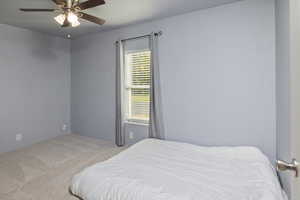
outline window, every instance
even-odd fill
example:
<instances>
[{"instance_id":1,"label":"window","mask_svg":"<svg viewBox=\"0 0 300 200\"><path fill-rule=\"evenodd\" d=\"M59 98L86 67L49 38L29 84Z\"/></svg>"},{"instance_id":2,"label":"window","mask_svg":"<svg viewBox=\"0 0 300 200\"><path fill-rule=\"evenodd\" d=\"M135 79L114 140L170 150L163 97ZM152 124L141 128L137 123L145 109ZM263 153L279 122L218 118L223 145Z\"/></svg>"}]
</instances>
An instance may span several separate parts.
<instances>
[{"instance_id":1,"label":"window","mask_svg":"<svg viewBox=\"0 0 300 200\"><path fill-rule=\"evenodd\" d=\"M125 53L125 92L124 96L125 106L125 113L126 121L131 122L141 123L148 124L149 120L150 100L150 92L151 74L150 70L151 58L151 50L139 50L137 51L129 51Z\"/></svg>"}]
</instances>

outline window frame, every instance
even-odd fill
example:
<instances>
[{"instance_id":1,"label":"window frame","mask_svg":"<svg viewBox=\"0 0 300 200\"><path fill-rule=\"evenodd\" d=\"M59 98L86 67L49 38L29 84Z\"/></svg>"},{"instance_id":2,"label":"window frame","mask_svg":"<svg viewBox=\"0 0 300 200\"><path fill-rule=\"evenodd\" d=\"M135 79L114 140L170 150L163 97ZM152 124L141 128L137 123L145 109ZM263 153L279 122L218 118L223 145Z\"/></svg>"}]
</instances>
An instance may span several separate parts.
<instances>
[{"instance_id":1,"label":"window frame","mask_svg":"<svg viewBox=\"0 0 300 200\"><path fill-rule=\"evenodd\" d=\"M129 50L124 52L124 76L123 80L124 80L123 86L124 90L123 99L123 103L125 106L125 115L124 119L125 123L148 126L150 122L150 110L149 111L149 119L147 120L140 119L136 118L131 118L130 115L131 117L130 111L131 113L131 102L132 102L130 97L131 93L131 89L148 88L150 91L151 85L147 86L148 85L141 86L143 85L137 86L131 85L130 82L132 82L128 79L131 78L131 72L128 72L129 69L128 64L130 62L127 58L128 54L140 53L145 52L150 52L150 63L152 59L152 52L150 48L146 48L146 49L133 50ZM150 72L151 74L151 70L150 68Z\"/></svg>"}]
</instances>

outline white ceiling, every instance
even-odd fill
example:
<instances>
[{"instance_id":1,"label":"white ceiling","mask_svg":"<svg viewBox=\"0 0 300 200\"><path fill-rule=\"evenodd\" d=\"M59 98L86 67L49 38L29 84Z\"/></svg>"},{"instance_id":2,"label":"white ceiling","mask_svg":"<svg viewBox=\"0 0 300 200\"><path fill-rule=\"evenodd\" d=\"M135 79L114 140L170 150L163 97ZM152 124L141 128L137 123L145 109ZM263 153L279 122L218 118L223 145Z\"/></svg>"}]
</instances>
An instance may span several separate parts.
<instances>
[{"instance_id":1,"label":"white ceiling","mask_svg":"<svg viewBox=\"0 0 300 200\"><path fill-rule=\"evenodd\" d=\"M102 18L108 22L102 27L91 23L83 21L81 26L76 28L70 28L64 29L59 27L56 23L53 18L56 14L52 13L23 13L17 10L20 8L55 8L55 4L50 0L1 0L0 11L0 23L2 23L25 28L51 34L65 37L69 32L74 37L93 32L98 32L102 30L106 30L116 28L127 25L139 23L177 15L197 10L234 2L240 0L106 0L106 5L91 9L86 12Z\"/></svg>"}]
</instances>

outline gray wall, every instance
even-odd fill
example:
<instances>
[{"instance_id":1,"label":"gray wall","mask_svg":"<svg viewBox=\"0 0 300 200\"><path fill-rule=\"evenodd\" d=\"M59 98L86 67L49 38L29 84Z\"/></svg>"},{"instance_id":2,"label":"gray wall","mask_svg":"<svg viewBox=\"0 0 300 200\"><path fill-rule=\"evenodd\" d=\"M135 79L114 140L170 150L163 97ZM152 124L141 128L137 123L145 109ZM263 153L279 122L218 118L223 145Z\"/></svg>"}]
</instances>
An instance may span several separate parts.
<instances>
[{"instance_id":1,"label":"gray wall","mask_svg":"<svg viewBox=\"0 0 300 200\"><path fill-rule=\"evenodd\" d=\"M92 35L82 37L72 41L71 93L72 97L71 110L72 131L83 135L114 140L115 100L115 50L114 43L117 39L140 35L154 31L162 30L164 34L160 41L160 53L163 100L163 108L167 139L193 143L201 145L253 145L262 149L271 159L275 159L276 145L275 90L275 17L274 0L247 0L240 2L195 12L188 14ZM127 130L134 132L136 138L146 137L146 127L141 127L134 125L127 125Z\"/></svg>"},{"instance_id":2,"label":"gray wall","mask_svg":"<svg viewBox=\"0 0 300 200\"><path fill-rule=\"evenodd\" d=\"M291 143L290 120L290 75L290 15L289 0L284 1L280 0L276 0L276 46L277 44L276 53L276 80L277 120L277 158L283 160L289 161L292 160L291 149ZM280 173L282 182L285 189L290 196L291 182L291 172L284 172Z\"/></svg>"},{"instance_id":3,"label":"gray wall","mask_svg":"<svg viewBox=\"0 0 300 200\"><path fill-rule=\"evenodd\" d=\"M10 151L42 140L54 137L62 133L61 127L64 123L69 124L70 108L70 41L64 39L46 36L46 35L6 25L0 24L0 127L0 152ZM23 134L23 140L19 142L16 141L16 134Z\"/></svg>"}]
</instances>

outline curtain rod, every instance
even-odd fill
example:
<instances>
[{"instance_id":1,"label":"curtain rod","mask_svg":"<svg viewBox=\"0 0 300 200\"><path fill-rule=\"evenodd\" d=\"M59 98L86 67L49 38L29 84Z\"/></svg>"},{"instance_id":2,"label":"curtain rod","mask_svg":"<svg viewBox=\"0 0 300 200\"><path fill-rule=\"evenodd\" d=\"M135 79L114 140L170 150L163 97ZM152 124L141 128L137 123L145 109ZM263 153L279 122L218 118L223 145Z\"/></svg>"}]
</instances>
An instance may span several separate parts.
<instances>
[{"instance_id":1,"label":"curtain rod","mask_svg":"<svg viewBox=\"0 0 300 200\"><path fill-rule=\"evenodd\" d=\"M151 36L152 33L148 34L135 37L123 39L121 41L124 41L133 40L146 37ZM161 31L157 32L155 32L154 35L156 36L160 36L164 33ZM116 43L119 42L119 41L116 41Z\"/></svg>"}]
</instances>

